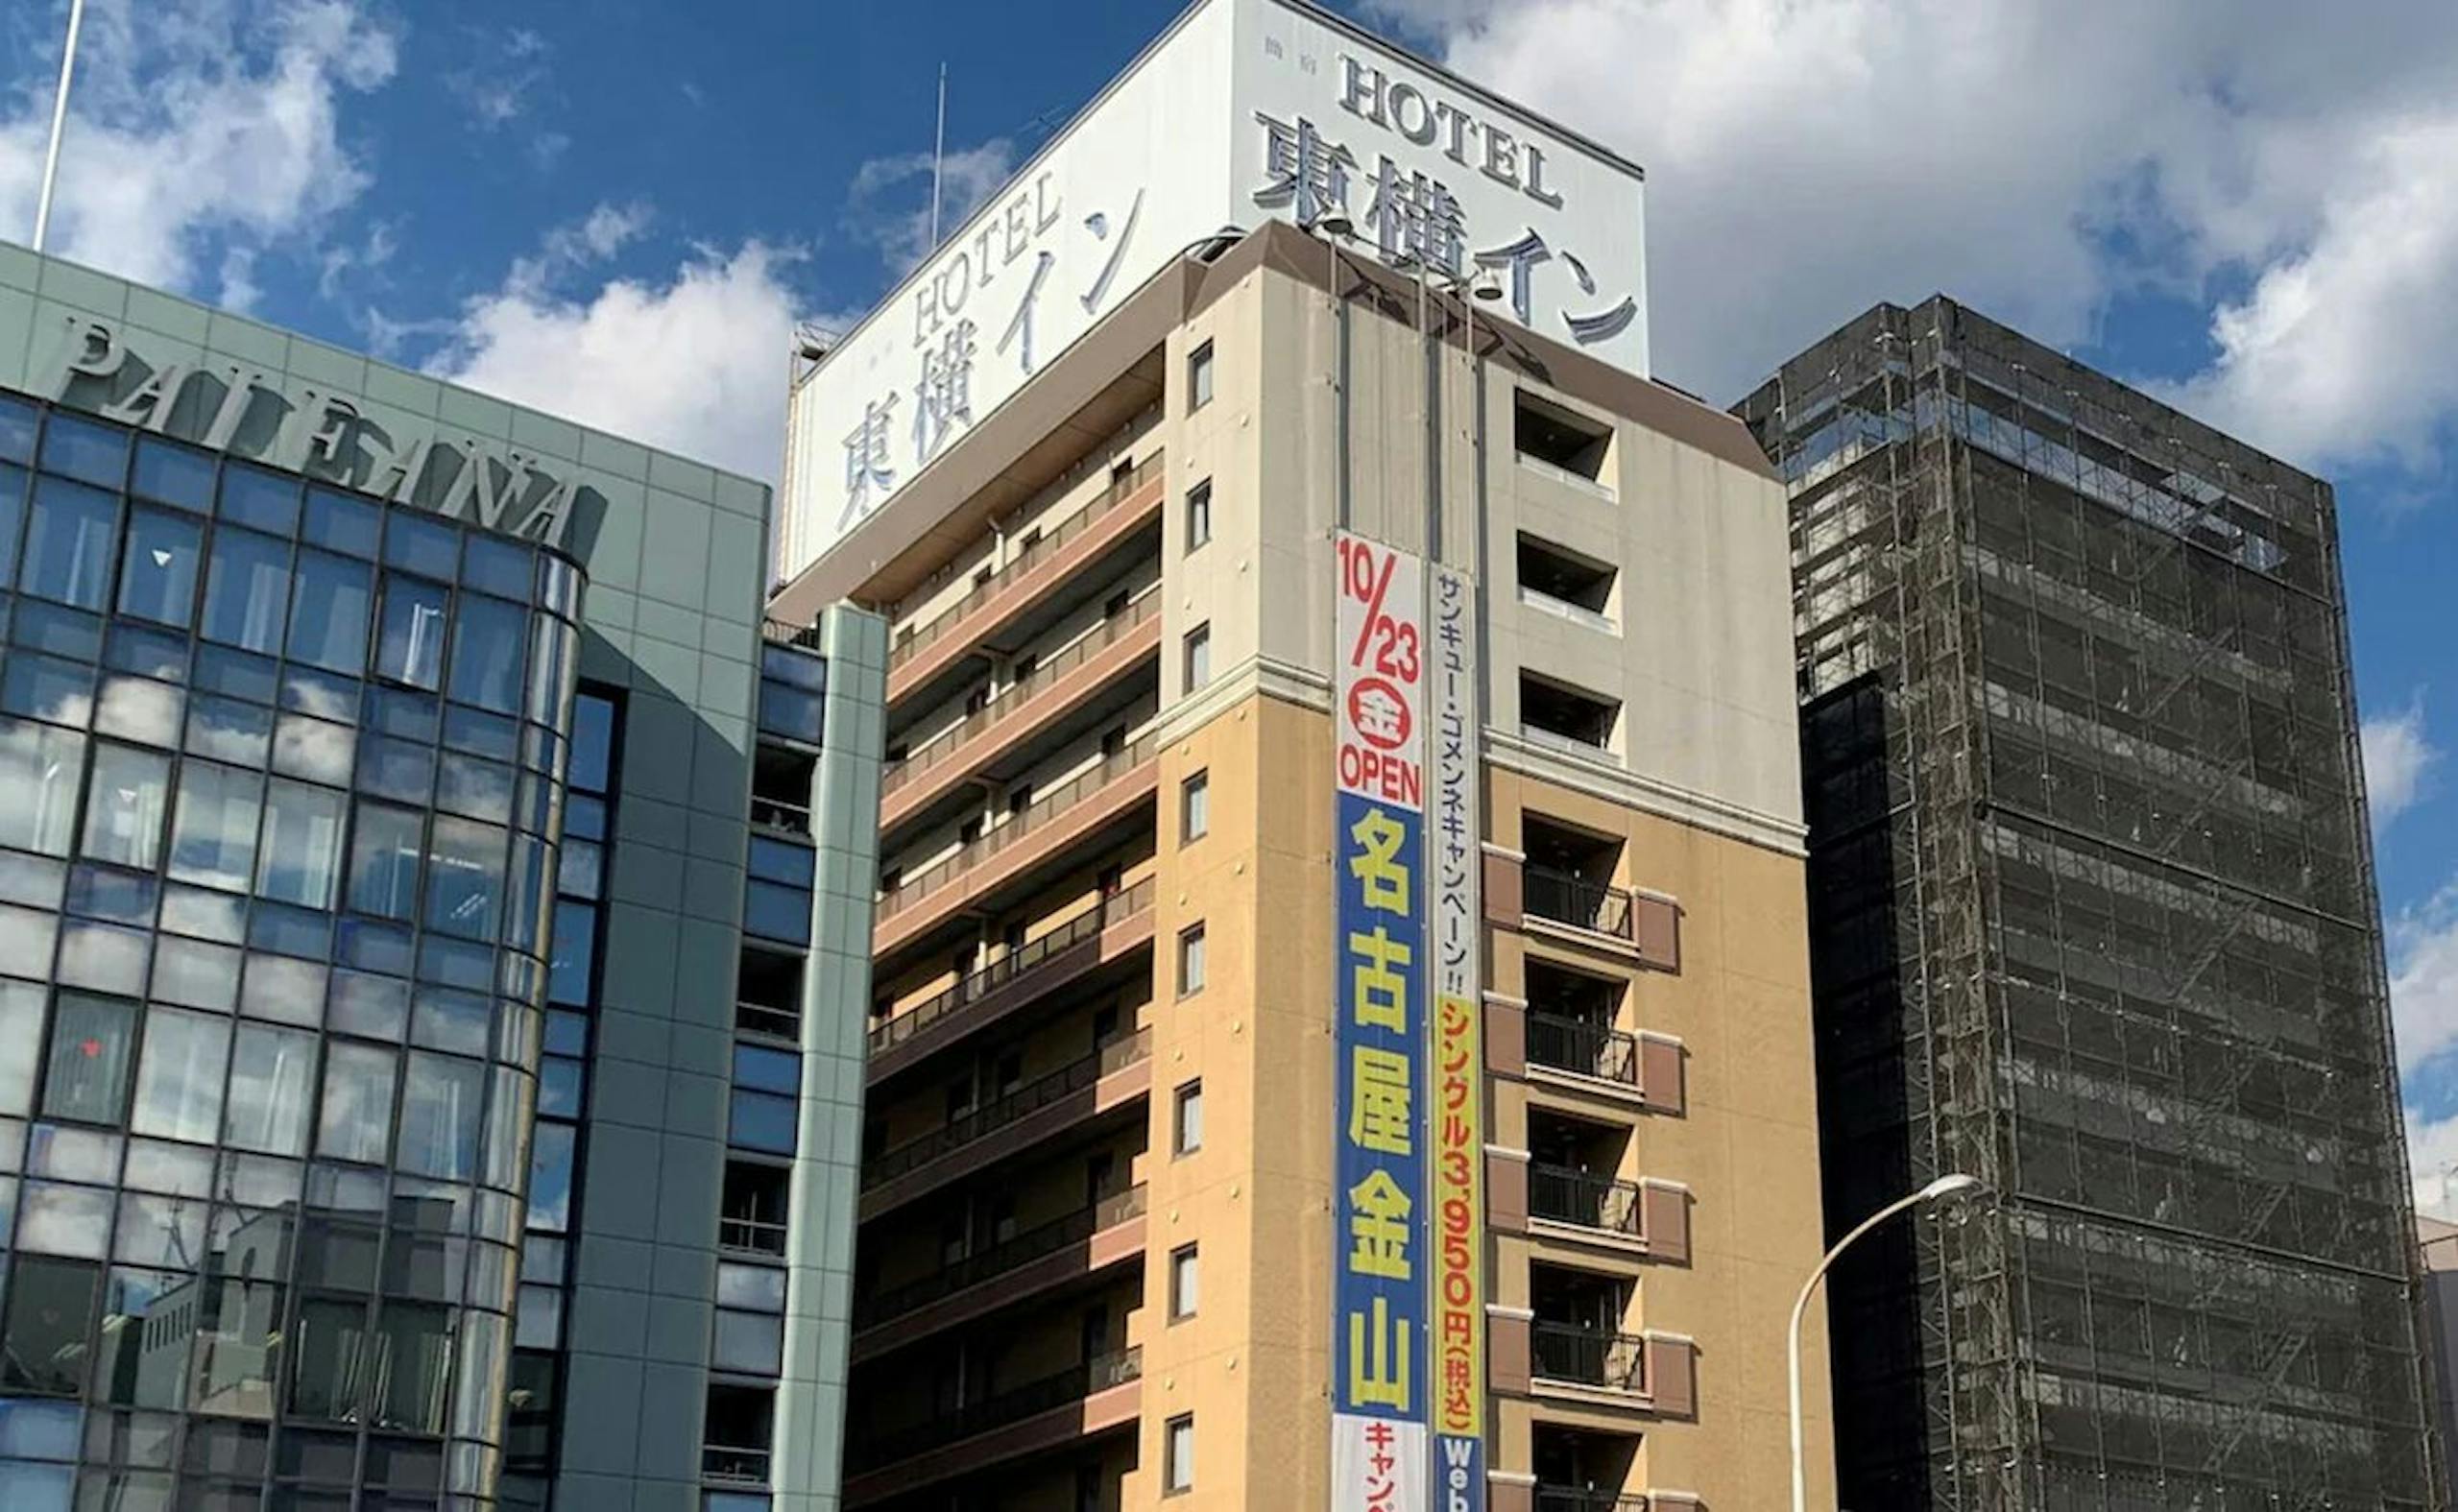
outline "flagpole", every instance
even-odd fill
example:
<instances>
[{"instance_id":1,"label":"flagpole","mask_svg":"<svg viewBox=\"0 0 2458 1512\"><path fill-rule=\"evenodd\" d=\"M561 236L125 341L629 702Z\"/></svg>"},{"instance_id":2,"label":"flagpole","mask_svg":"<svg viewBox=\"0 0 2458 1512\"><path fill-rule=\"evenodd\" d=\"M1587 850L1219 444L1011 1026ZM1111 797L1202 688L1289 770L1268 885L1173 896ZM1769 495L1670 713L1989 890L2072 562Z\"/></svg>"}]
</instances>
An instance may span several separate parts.
<instances>
[{"instance_id":1,"label":"flagpole","mask_svg":"<svg viewBox=\"0 0 2458 1512\"><path fill-rule=\"evenodd\" d=\"M44 252L84 7L84 0L70 0L69 16L52 123L38 198L32 248L37 253Z\"/></svg>"},{"instance_id":2,"label":"flagpole","mask_svg":"<svg viewBox=\"0 0 2458 1512\"><path fill-rule=\"evenodd\" d=\"M941 196L942 170L944 158L945 116L947 97L947 66L943 60L939 73L937 95L936 125L932 161L930 218L930 252L935 252L940 241Z\"/></svg>"}]
</instances>

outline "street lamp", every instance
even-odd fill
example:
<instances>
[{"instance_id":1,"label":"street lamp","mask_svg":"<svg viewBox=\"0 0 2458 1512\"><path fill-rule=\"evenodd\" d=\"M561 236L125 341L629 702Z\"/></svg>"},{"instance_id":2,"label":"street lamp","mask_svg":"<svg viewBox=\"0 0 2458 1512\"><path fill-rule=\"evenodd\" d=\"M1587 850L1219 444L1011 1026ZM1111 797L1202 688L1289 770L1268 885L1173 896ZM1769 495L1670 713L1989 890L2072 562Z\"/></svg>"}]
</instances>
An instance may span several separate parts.
<instances>
[{"instance_id":1,"label":"street lamp","mask_svg":"<svg viewBox=\"0 0 2458 1512\"><path fill-rule=\"evenodd\" d=\"M1902 1212L1979 1188L1984 1184L1971 1174L1955 1173L1941 1177L1871 1214L1829 1249L1802 1286L1792 1312L1789 1331L1790 1419L1792 1473L1792 1505L1795 1512L1807 1512L1802 1410L1801 1325L1809 1302L1827 1270L1847 1247L1888 1219Z\"/></svg>"}]
</instances>

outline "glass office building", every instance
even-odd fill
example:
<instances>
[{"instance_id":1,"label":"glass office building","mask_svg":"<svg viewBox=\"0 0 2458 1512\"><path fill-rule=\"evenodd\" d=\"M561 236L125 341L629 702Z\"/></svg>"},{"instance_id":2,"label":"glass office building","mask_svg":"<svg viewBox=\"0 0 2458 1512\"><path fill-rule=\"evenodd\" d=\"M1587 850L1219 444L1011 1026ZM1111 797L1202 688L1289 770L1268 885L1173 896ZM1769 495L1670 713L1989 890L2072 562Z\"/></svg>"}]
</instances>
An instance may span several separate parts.
<instances>
[{"instance_id":1,"label":"glass office building","mask_svg":"<svg viewBox=\"0 0 2458 1512\"><path fill-rule=\"evenodd\" d=\"M866 890L871 817L829 828L876 795L879 626L849 611L762 636L766 489L65 265L0 248L0 1506L14 1512L649 1506L735 1511L831 1504L835 1459L809 1428L841 1381L854 1141L869 919L830 900Z\"/></svg>"}]
</instances>

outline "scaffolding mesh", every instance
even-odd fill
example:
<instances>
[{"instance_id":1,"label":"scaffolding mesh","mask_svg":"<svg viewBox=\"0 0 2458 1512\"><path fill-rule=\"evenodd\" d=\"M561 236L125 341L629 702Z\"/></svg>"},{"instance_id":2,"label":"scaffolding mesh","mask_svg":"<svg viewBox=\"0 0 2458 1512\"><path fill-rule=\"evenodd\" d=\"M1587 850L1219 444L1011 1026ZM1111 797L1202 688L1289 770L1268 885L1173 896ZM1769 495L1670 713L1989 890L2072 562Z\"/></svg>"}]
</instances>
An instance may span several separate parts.
<instances>
[{"instance_id":1,"label":"scaffolding mesh","mask_svg":"<svg viewBox=\"0 0 2458 1512\"><path fill-rule=\"evenodd\" d=\"M1790 364L1740 408L1788 480L1811 848L1813 956L1827 1214L1837 1230L1913 1187L1955 1169L1980 1175L2002 1198L1958 1224L1922 1221L1877 1237L1834 1277L1835 1394L1844 1508L2067 1512L2399 1512L2446 1506L2423 1332L2329 488L1940 299L1912 310L1881 305Z\"/></svg>"}]
</instances>

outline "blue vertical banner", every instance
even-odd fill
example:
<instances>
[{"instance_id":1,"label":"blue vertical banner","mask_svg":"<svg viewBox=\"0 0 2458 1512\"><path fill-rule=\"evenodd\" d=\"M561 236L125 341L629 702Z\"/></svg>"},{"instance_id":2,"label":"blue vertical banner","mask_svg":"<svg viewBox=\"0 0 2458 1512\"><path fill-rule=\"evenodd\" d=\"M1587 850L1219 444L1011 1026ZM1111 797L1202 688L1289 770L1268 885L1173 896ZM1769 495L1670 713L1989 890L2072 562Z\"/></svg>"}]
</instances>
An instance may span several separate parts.
<instances>
[{"instance_id":1,"label":"blue vertical banner","mask_svg":"<svg viewBox=\"0 0 2458 1512\"><path fill-rule=\"evenodd\" d=\"M1434 1253L1429 1236L1426 884L1424 847L1424 571L1418 558L1342 532L1336 540L1337 581L1336 616L1334 922L1335 1157L1333 1335L1333 1512L1427 1512L1430 1465L1427 1308Z\"/></svg>"},{"instance_id":2,"label":"blue vertical banner","mask_svg":"<svg viewBox=\"0 0 2458 1512\"><path fill-rule=\"evenodd\" d=\"M1431 951L1432 1103L1428 1123L1434 1250L1431 1294L1433 1355L1434 1503L1438 1512L1484 1512L1486 1236L1483 1209L1484 1068L1482 1039L1481 748L1472 579L1438 564L1432 571L1428 615L1430 788L1428 803L1428 947Z\"/></svg>"}]
</instances>

